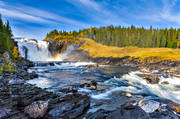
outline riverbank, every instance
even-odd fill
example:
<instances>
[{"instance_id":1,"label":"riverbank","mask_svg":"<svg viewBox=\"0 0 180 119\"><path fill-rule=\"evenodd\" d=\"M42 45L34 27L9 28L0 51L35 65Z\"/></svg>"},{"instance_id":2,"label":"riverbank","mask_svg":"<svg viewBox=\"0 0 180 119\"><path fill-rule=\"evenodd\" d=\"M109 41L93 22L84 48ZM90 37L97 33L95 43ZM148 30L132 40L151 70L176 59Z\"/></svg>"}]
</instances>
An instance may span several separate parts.
<instances>
[{"instance_id":1,"label":"riverbank","mask_svg":"<svg viewBox=\"0 0 180 119\"><path fill-rule=\"evenodd\" d=\"M84 119L82 118L90 119L94 119L105 118L109 119L117 117L117 113L119 115L119 119L127 117L133 119L140 117L143 119L149 119L157 117L161 119L168 118L178 119L178 116L172 111L179 112L179 104L166 100L159 100L161 99L156 100L145 98L146 97L139 94L134 94L122 92L117 92L115 96L119 96L116 99L116 103L118 103L119 107L112 110L99 109L95 112L91 111L90 110L99 105L92 105L92 97L90 98L88 93L83 93L78 89L87 88L92 91L98 90L96 87L98 80L94 82L95 81L91 81L88 84L85 82L80 85L74 85L62 87L61 88L58 93L49 92L45 89L38 88L34 85L25 82L27 79L24 79L24 73L2 73L0 77L0 86L1 84L0 92L1 96L0 97L0 116L2 119L35 118L55 119L59 118L68 119ZM24 63L19 66L17 70L31 74L27 70L31 65L24 61ZM85 65L85 70L96 70L97 67L92 67L92 65ZM106 100L102 99L104 100L99 100L98 104L104 103L107 104ZM113 99L107 102L110 103L113 107L114 100ZM56 63L47 63L47 65L54 66ZM32 78L29 75L28 80ZM103 93L104 89L100 89ZM42 63L43 66L46 65ZM107 76L110 74L106 74ZM58 80L62 80L61 78ZM80 74L83 75L83 73Z\"/></svg>"},{"instance_id":2,"label":"riverbank","mask_svg":"<svg viewBox=\"0 0 180 119\"><path fill-rule=\"evenodd\" d=\"M30 73L26 70L32 66L33 66L32 62L31 62L24 60L21 62L22 63L17 65L17 72L5 72L0 74L0 118L3 119L20 119L25 118L23 119L36 118L54 119L59 118L66 118L70 119L79 117L80 116L86 111L90 104L90 99L88 95L84 94L76 93L70 94L62 93L58 95L53 93L37 87L33 85L26 83L26 79L27 80L33 79L39 77L34 73Z\"/></svg>"},{"instance_id":3,"label":"riverbank","mask_svg":"<svg viewBox=\"0 0 180 119\"><path fill-rule=\"evenodd\" d=\"M139 71L146 72L151 72L155 70L157 70L160 72L164 72L168 74L168 75L175 76L179 77L180 71L180 51L179 49L161 48L147 48L127 47L121 48L115 47L111 47L100 44L90 39L86 39L80 38L79 43L75 44L71 44L67 49L66 47L66 52L63 48L63 52L61 55L63 61L79 61L84 62L82 61L90 62L94 62L98 64L104 65L108 65L125 66L137 67Z\"/></svg>"},{"instance_id":4,"label":"riverbank","mask_svg":"<svg viewBox=\"0 0 180 119\"><path fill-rule=\"evenodd\" d=\"M70 44L68 48L64 48L68 45L61 45L56 49L51 49L54 55L60 50L64 51L62 56L68 58L62 61L75 61L74 64L70 62L40 62L33 63L23 59L20 64L16 64L16 72L5 72L0 75L0 86L1 84L0 93L1 93L0 100L1 109L0 110L0 117L12 119L17 118L36 118L55 119L59 118L76 119L92 119L105 118L109 119L117 117L119 114L119 119L130 118L130 119L139 118L146 119L157 118L161 119L168 118L178 119L179 118L177 113L180 113L180 105L177 103L179 98L174 98L178 100L172 103L171 98L161 98L153 92L149 93L144 92L140 93L139 90L151 90L151 87L164 87L171 83L167 81L162 83L160 77L177 76L178 78L179 71L178 67L180 63L178 61L164 60L160 60L157 58L153 58L142 60L138 58L126 56L121 58L117 57L90 57L87 51L78 49L83 45L83 41L82 44ZM76 61L82 61L95 62L98 64L90 63L85 63L84 65L76 64ZM37 52L40 54L42 50L38 46L40 45L36 45L32 48L37 47ZM135 79L136 80L145 80L142 85L140 82L130 82ZM137 69L143 73L132 74ZM132 89L135 89L135 92L127 92ZM100 85L99 83L104 83L104 85ZM38 54L35 59L39 58ZM54 47L52 43L50 47ZM170 90L170 94L174 92ZM174 93L178 93L176 89ZM38 88L42 86L45 88ZM163 89L162 92L167 91ZM47 52L47 49L43 50ZM29 50L29 53L33 51Z\"/></svg>"}]
</instances>

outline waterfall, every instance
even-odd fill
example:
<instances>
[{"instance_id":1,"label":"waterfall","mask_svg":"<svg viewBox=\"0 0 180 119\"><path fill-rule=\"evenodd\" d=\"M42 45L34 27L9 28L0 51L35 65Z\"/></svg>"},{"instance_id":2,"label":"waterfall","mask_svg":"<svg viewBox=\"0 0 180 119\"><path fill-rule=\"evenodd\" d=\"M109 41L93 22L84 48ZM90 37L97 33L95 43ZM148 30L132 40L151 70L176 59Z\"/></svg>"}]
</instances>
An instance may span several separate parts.
<instances>
[{"instance_id":1,"label":"waterfall","mask_svg":"<svg viewBox=\"0 0 180 119\"><path fill-rule=\"evenodd\" d=\"M33 39L19 38L14 39L17 41L19 51L20 55L26 59L30 60L31 61L51 61L53 58L51 54L48 49L48 47L49 43L45 41L35 40Z\"/></svg>"},{"instance_id":2,"label":"waterfall","mask_svg":"<svg viewBox=\"0 0 180 119\"><path fill-rule=\"evenodd\" d=\"M76 45L72 45L67 48L62 54L60 53L64 46L62 42L62 44L58 44L54 42L53 44L46 41L37 40L24 38L14 38L17 43L19 52L22 57L31 61L61 61L68 60L70 56L72 57L74 56L72 52L76 50L77 48L77 46Z\"/></svg>"}]
</instances>

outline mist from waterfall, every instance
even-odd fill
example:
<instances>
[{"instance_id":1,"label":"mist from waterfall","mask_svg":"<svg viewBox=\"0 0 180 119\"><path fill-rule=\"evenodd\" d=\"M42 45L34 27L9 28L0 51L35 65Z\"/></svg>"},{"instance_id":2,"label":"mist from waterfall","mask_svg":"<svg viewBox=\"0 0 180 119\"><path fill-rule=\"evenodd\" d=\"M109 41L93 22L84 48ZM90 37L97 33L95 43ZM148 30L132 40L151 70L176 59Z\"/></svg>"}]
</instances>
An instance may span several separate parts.
<instances>
[{"instance_id":1,"label":"mist from waterfall","mask_svg":"<svg viewBox=\"0 0 180 119\"><path fill-rule=\"evenodd\" d=\"M30 60L31 61L52 61L54 60L53 55L52 57L50 50L49 52L48 47L49 43L45 41L36 40L23 38L18 38L20 39L14 39L17 41L18 45L18 47L20 55L26 59Z\"/></svg>"}]
</instances>

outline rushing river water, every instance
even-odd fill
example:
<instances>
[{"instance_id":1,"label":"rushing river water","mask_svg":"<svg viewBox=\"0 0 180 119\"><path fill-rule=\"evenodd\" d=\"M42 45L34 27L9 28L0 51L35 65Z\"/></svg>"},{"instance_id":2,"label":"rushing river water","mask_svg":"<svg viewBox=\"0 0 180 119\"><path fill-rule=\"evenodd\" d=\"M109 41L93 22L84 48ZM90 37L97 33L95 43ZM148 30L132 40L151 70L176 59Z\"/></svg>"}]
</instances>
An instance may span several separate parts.
<instances>
[{"instance_id":1,"label":"rushing river water","mask_svg":"<svg viewBox=\"0 0 180 119\"><path fill-rule=\"evenodd\" d=\"M63 87L72 86L77 86L79 92L83 92L89 94L91 98L91 109L88 111L94 111L101 108L108 110L112 110L118 107L119 105L124 103L128 99L121 94L124 92L129 92L136 96L136 98L145 98L162 101L171 100L177 103L180 103L180 85L179 78L164 76L164 74L154 74L161 75L161 79L159 84L150 84L146 82L146 80L138 76L141 72L136 71L136 69L131 67L109 66L101 66L93 68L89 67L97 64L91 63L67 62L55 62L51 63L47 62L41 63L40 62L35 64L37 65L28 71L34 71L39 74L39 78L28 81L28 83L34 84L39 87L47 89L48 91L52 91L59 94L59 90ZM91 90L86 87L81 88L79 85L92 82L92 81L96 81L98 85L96 90ZM161 84L162 81L167 81L170 83L166 85Z\"/></svg>"},{"instance_id":2,"label":"rushing river water","mask_svg":"<svg viewBox=\"0 0 180 119\"><path fill-rule=\"evenodd\" d=\"M169 76L163 73L157 73L157 71L153 71L151 74L160 76L160 80L158 84L153 84L147 83L146 79L141 78L140 75L145 74L136 70L136 68L119 66L115 66L99 65L94 63L88 62L90 63L84 62L61 62L63 58L67 56L72 49L71 47L66 51L59 58L55 59L49 50L49 46L48 42L25 39L17 39L20 53L20 55L29 60L34 61L36 65L29 70L29 72L35 71L39 76L38 78L31 80L27 81L27 82L35 85L44 89L57 93L61 93L60 90L72 86L76 88L79 92L86 93L91 97L91 103L90 108L87 112L94 112L99 109L104 109L110 111L114 110L119 107L127 101L133 101L137 104L139 100L144 99L150 99L167 104L169 100L180 104L180 79L178 78ZM94 90L90 87L88 85L93 83L97 84ZM125 94L129 93L133 95L130 99ZM169 83L164 84L160 83L165 81ZM148 110L151 110L151 107L148 107ZM58 62L51 62L53 61L60 61Z\"/></svg>"}]
</instances>

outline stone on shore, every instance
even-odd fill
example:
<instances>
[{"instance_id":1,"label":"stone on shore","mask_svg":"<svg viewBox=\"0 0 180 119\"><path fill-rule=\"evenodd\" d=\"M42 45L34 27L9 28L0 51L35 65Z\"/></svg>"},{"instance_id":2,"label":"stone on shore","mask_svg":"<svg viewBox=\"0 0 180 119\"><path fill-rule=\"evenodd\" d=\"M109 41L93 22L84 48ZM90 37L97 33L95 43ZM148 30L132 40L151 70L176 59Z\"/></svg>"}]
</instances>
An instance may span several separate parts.
<instances>
[{"instance_id":1,"label":"stone on shore","mask_svg":"<svg viewBox=\"0 0 180 119\"><path fill-rule=\"evenodd\" d=\"M32 104L25 107L24 112L30 116L28 117L35 118L40 118L44 116L48 108L48 101L36 101L38 102L33 102Z\"/></svg>"},{"instance_id":2,"label":"stone on shore","mask_svg":"<svg viewBox=\"0 0 180 119\"><path fill-rule=\"evenodd\" d=\"M154 112L155 111L160 107L160 103L156 101L147 99L142 99L144 100L140 100L138 104L145 112L150 113Z\"/></svg>"},{"instance_id":3,"label":"stone on shore","mask_svg":"<svg viewBox=\"0 0 180 119\"><path fill-rule=\"evenodd\" d=\"M86 115L86 119L150 119L150 117L148 113L147 113L138 106L135 106L127 104L127 105L125 104L123 105L119 108L113 111L107 111L103 109L101 109L93 113L90 113Z\"/></svg>"}]
</instances>

